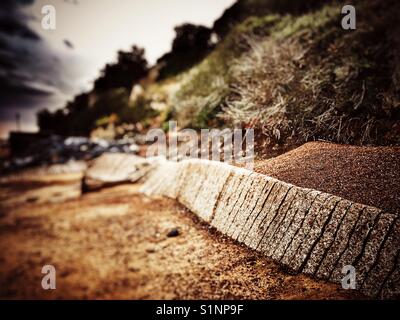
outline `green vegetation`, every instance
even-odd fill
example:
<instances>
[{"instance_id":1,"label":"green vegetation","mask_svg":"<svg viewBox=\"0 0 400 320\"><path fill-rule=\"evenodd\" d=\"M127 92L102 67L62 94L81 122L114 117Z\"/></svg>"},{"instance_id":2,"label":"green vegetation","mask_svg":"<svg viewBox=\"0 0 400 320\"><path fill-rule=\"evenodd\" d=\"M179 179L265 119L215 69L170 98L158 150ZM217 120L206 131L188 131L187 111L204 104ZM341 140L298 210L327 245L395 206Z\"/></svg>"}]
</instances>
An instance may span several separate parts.
<instances>
[{"instance_id":1,"label":"green vegetation","mask_svg":"<svg viewBox=\"0 0 400 320\"><path fill-rule=\"evenodd\" d=\"M276 25L282 18L280 15L274 14L275 15L270 15L258 17L253 16L248 18L238 25L234 31L245 34L251 33L259 35L263 35L265 36L269 34L272 26Z\"/></svg>"},{"instance_id":2,"label":"green vegetation","mask_svg":"<svg viewBox=\"0 0 400 320\"><path fill-rule=\"evenodd\" d=\"M233 77L231 68L234 61L249 50L248 45L245 40L246 36L251 34L254 31L247 21L236 27L226 36L222 42L217 45L213 52L206 57L201 63L195 66L190 70L182 75L177 80L180 84L180 88L171 99L173 107L173 113L181 126L189 126L195 128L202 128L220 124L220 121L214 121L218 112L220 112L230 92L229 85L233 82ZM272 18L264 20L272 25ZM260 26L255 24L254 28Z\"/></svg>"},{"instance_id":3,"label":"green vegetation","mask_svg":"<svg viewBox=\"0 0 400 320\"><path fill-rule=\"evenodd\" d=\"M127 107L123 108L118 114L121 123L134 123L147 122L147 120L156 117L160 113L150 107L150 102L143 97L139 97L136 101L129 103Z\"/></svg>"}]
</instances>

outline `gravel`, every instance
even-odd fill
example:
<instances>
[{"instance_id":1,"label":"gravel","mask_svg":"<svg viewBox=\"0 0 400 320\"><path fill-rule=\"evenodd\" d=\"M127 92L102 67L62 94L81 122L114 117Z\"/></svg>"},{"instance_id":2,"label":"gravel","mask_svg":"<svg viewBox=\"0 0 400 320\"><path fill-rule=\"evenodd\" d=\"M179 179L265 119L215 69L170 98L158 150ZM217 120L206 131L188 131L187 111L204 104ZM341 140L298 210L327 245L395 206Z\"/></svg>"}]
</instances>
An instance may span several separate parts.
<instances>
[{"instance_id":1,"label":"gravel","mask_svg":"<svg viewBox=\"0 0 400 320\"><path fill-rule=\"evenodd\" d=\"M315 189L339 196L356 202L377 207L395 213L400 213L400 147L365 147L342 145L320 142L312 142L272 159L256 161L254 170L298 186Z\"/></svg>"}]
</instances>

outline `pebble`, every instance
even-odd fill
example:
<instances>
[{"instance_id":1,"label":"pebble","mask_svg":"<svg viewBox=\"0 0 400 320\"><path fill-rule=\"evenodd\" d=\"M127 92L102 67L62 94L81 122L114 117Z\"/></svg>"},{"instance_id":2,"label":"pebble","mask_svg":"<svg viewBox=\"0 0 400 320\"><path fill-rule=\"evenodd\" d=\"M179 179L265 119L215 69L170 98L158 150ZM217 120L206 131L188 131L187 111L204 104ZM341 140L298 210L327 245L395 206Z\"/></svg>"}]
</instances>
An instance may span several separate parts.
<instances>
[{"instance_id":1,"label":"pebble","mask_svg":"<svg viewBox=\"0 0 400 320\"><path fill-rule=\"evenodd\" d=\"M178 228L174 228L168 232L167 237L177 237L180 233Z\"/></svg>"}]
</instances>

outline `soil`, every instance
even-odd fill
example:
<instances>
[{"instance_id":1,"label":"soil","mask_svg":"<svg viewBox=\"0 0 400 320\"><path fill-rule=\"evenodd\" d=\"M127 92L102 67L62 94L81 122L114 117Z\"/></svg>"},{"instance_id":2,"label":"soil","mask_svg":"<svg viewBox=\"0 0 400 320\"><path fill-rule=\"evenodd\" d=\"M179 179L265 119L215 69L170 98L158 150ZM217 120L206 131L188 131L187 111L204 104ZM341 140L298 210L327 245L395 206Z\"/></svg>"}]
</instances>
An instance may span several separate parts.
<instances>
[{"instance_id":1,"label":"soil","mask_svg":"<svg viewBox=\"0 0 400 320\"><path fill-rule=\"evenodd\" d=\"M365 147L342 145L320 142L305 143L300 147L274 158L255 162L254 170L301 187L310 188L336 195L356 202L377 207L395 213L400 213L400 147Z\"/></svg>"},{"instance_id":2,"label":"soil","mask_svg":"<svg viewBox=\"0 0 400 320\"><path fill-rule=\"evenodd\" d=\"M24 178L9 184L3 183L0 187L1 200L0 207L0 298L11 299L352 299L365 298L355 291L342 289L339 285L314 280L306 276L289 274L282 267L261 255L219 234L174 201L162 198L147 198L137 192L139 185L120 185L80 196L79 179L64 178L58 174L52 183L48 175L44 184ZM56 290L43 290L41 286L42 275L41 270L45 264L55 265L57 278Z\"/></svg>"}]
</instances>

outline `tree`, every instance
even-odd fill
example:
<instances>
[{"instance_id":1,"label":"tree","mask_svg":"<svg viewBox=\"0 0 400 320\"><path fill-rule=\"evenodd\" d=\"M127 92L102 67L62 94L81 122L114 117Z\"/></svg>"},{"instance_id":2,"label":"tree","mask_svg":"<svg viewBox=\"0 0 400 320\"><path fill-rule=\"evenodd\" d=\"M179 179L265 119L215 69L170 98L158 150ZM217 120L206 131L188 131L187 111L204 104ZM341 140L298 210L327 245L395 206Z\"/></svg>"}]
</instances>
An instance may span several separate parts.
<instances>
[{"instance_id":1,"label":"tree","mask_svg":"<svg viewBox=\"0 0 400 320\"><path fill-rule=\"evenodd\" d=\"M61 135L66 135L70 134L69 120L69 116L65 109L59 109L52 113L46 109L44 109L37 113L37 123L41 132L51 133L55 133Z\"/></svg>"},{"instance_id":2,"label":"tree","mask_svg":"<svg viewBox=\"0 0 400 320\"><path fill-rule=\"evenodd\" d=\"M203 51L210 47L210 41L212 30L204 26L186 23L179 26L175 27L176 36L173 42L172 48L172 52L192 51L197 50Z\"/></svg>"},{"instance_id":3,"label":"tree","mask_svg":"<svg viewBox=\"0 0 400 320\"><path fill-rule=\"evenodd\" d=\"M160 58L157 63L162 66L160 72L160 79L175 75L191 67L202 60L211 50L214 46L211 40L212 30L204 26L186 23L176 27L175 28L176 35L172 45L172 50Z\"/></svg>"},{"instance_id":4,"label":"tree","mask_svg":"<svg viewBox=\"0 0 400 320\"><path fill-rule=\"evenodd\" d=\"M94 82L94 88L91 92L79 94L66 104L65 108L52 112L45 110L40 111L37 115L37 122L41 132L49 132L61 135L89 135L91 130L95 127L96 121L100 118L114 113L119 114L123 114L128 107L129 93L133 85L148 74L148 63L145 57L145 50L134 45L129 52L119 51L116 63L106 65L102 71L100 77ZM90 103L91 97L95 97L94 102Z\"/></svg>"},{"instance_id":5,"label":"tree","mask_svg":"<svg viewBox=\"0 0 400 320\"><path fill-rule=\"evenodd\" d=\"M94 82L94 90L97 92L103 92L110 89L123 88L130 90L132 86L146 75L148 71L148 63L145 57L145 50L134 45L130 52L119 51L117 62L113 64L107 64L101 73L101 76Z\"/></svg>"}]
</instances>

